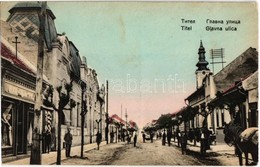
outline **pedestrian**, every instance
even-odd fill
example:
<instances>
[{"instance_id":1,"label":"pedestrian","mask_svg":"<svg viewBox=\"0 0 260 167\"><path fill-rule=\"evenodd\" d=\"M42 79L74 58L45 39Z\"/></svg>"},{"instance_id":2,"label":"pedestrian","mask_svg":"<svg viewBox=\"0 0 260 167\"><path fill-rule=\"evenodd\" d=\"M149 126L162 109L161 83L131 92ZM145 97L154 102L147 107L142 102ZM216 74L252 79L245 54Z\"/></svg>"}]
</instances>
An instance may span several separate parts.
<instances>
[{"instance_id":1,"label":"pedestrian","mask_svg":"<svg viewBox=\"0 0 260 167\"><path fill-rule=\"evenodd\" d=\"M168 128L167 133L167 138L168 146L172 145L171 144L171 140L172 134L171 136L171 132Z\"/></svg>"},{"instance_id":2,"label":"pedestrian","mask_svg":"<svg viewBox=\"0 0 260 167\"><path fill-rule=\"evenodd\" d=\"M110 143L113 143L114 139L114 134L113 129L111 133L110 131Z\"/></svg>"},{"instance_id":3,"label":"pedestrian","mask_svg":"<svg viewBox=\"0 0 260 167\"><path fill-rule=\"evenodd\" d=\"M136 147L137 139L137 132L135 131L133 132L134 142L134 147Z\"/></svg>"},{"instance_id":4,"label":"pedestrian","mask_svg":"<svg viewBox=\"0 0 260 167\"><path fill-rule=\"evenodd\" d=\"M143 143L145 143L145 138L146 136L144 131L142 135L143 139Z\"/></svg>"},{"instance_id":5,"label":"pedestrian","mask_svg":"<svg viewBox=\"0 0 260 167\"><path fill-rule=\"evenodd\" d=\"M200 152L202 157L204 158L206 154L206 140L204 128L202 128L201 131L201 143Z\"/></svg>"},{"instance_id":6,"label":"pedestrian","mask_svg":"<svg viewBox=\"0 0 260 167\"><path fill-rule=\"evenodd\" d=\"M165 129L162 136L162 145L165 145L166 140L166 136Z\"/></svg>"},{"instance_id":7,"label":"pedestrian","mask_svg":"<svg viewBox=\"0 0 260 167\"><path fill-rule=\"evenodd\" d=\"M123 142L125 142L125 133L123 131L122 136Z\"/></svg>"},{"instance_id":8,"label":"pedestrian","mask_svg":"<svg viewBox=\"0 0 260 167\"><path fill-rule=\"evenodd\" d=\"M71 148L73 137L71 133L70 134L71 129L69 128L68 127L67 132L64 137L66 152L65 150L66 157L70 157Z\"/></svg>"},{"instance_id":9,"label":"pedestrian","mask_svg":"<svg viewBox=\"0 0 260 167\"><path fill-rule=\"evenodd\" d=\"M131 143L132 134L130 132L128 135L128 143Z\"/></svg>"},{"instance_id":10,"label":"pedestrian","mask_svg":"<svg viewBox=\"0 0 260 167\"><path fill-rule=\"evenodd\" d=\"M52 139L51 144L51 149L52 151L56 151L56 138L55 127L52 127L51 130L51 141Z\"/></svg>"},{"instance_id":11,"label":"pedestrian","mask_svg":"<svg viewBox=\"0 0 260 167\"><path fill-rule=\"evenodd\" d=\"M180 138L181 136L179 128L177 128L176 133L178 143L178 147L180 147L181 141L180 143Z\"/></svg>"},{"instance_id":12,"label":"pedestrian","mask_svg":"<svg viewBox=\"0 0 260 167\"><path fill-rule=\"evenodd\" d=\"M48 129L46 132L45 141L46 148L45 146L46 149L45 152L48 153L50 152L51 142L51 133Z\"/></svg>"},{"instance_id":13,"label":"pedestrian","mask_svg":"<svg viewBox=\"0 0 260 167\"><path fill-rule=\"evenodd\" d=\"M181 138L181 142L182 154L186 153L187 141L187 137L185 133L183 131Z\"/></svg>"},{"instance_id":14,"label":"pedestrian","mask_svg":"<svg viewBox=\"0 0 260 167\"><path fill-rule=\"evenodd\" d=\"M102 134L98 131L96 135L97 151L98 149L99 151L99 147L102 139Z\"/></svg>"},{"instance_id":15,"label":"pedestrian","mask_svg":"<svg viewBox=\"0 0 260 167\"><path fill-rule=\"evenodd\" d=\"M154 134L151 130L150 133L150 138L152 144L153 142L153 136Z\"/></svg>"}]
</instances>

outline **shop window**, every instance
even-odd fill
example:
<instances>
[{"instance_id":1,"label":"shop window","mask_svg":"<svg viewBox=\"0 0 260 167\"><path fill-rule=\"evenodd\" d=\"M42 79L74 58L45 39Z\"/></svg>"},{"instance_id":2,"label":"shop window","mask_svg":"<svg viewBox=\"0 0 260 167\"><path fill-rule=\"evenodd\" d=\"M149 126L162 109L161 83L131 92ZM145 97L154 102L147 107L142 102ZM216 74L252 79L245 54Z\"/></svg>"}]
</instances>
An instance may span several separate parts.
<instances>
[{"instance_id":1,"label":"shop window","mask_svg":"<svg viewBox=\"0 0 260 167\"><path fill-rule=\"evenodd\" d=\"M11 146L13 145L13 135L12 133L13 129L12 124L13 108L13 104L8 102L2 102L1 113L1 129L2 143L2 147Z\"/></svg>"}]
</instances>

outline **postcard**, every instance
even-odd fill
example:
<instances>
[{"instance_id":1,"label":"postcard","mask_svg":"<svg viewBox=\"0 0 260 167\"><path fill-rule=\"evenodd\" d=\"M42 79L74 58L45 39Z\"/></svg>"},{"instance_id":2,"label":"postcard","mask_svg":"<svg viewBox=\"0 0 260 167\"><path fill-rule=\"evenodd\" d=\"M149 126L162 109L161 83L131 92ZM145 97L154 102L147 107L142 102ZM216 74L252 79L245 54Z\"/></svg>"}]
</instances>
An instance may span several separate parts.
<instances>
[{"instance_id":1,"label":"postcard","mask_svg":"<svg viewBox=\"0 0 260 167\"><path fill-rule=\"evenodd\" d=\"M254 165L258 164L258 15L258 3L253 1L95 1L2 1L1 6L1 121L1 165L98 165L151 165L196 166L204 165L221 166Z\"/></svg>"}]
</instances>

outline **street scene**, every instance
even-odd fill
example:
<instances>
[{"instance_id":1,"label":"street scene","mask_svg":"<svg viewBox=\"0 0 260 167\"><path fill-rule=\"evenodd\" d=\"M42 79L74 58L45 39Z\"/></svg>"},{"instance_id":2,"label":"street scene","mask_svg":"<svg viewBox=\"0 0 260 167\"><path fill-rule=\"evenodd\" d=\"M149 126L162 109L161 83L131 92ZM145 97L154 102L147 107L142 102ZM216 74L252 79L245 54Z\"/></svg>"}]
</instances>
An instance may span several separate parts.
<instances>
[{"instance_id":1,"label":"street scene","mask_svg":"<svg viewBox=\"0 0 260 167\"><path fill-rule=\"evenodd\" d=\"M72 2L31 1L11 2L0 2L1 31L1 165L119 165L126 166L130 165L211 166L227 166L258 165L258 11L256 2L218 2L214 3L204 2L93 2L88 1Z\"/></svg>"}]
</instances>

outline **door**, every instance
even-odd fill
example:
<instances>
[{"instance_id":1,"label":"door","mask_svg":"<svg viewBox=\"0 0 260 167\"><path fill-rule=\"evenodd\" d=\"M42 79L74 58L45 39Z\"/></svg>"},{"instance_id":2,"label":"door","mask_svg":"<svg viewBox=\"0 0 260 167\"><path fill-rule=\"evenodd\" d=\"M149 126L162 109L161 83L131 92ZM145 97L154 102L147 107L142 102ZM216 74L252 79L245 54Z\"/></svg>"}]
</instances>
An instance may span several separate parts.
<instances>
[{"instance_id":1,"label":"door","mask_svg":"<svg viewBox=\"0 0 260 167\"><path fill-rule=\"evenodd\" d=\"M28 106L25 103L21 102L17 105L19 105L17 108L17 154L22 154L26 153L27 141L27 110Z\"/></svg>"}]
</instances>

